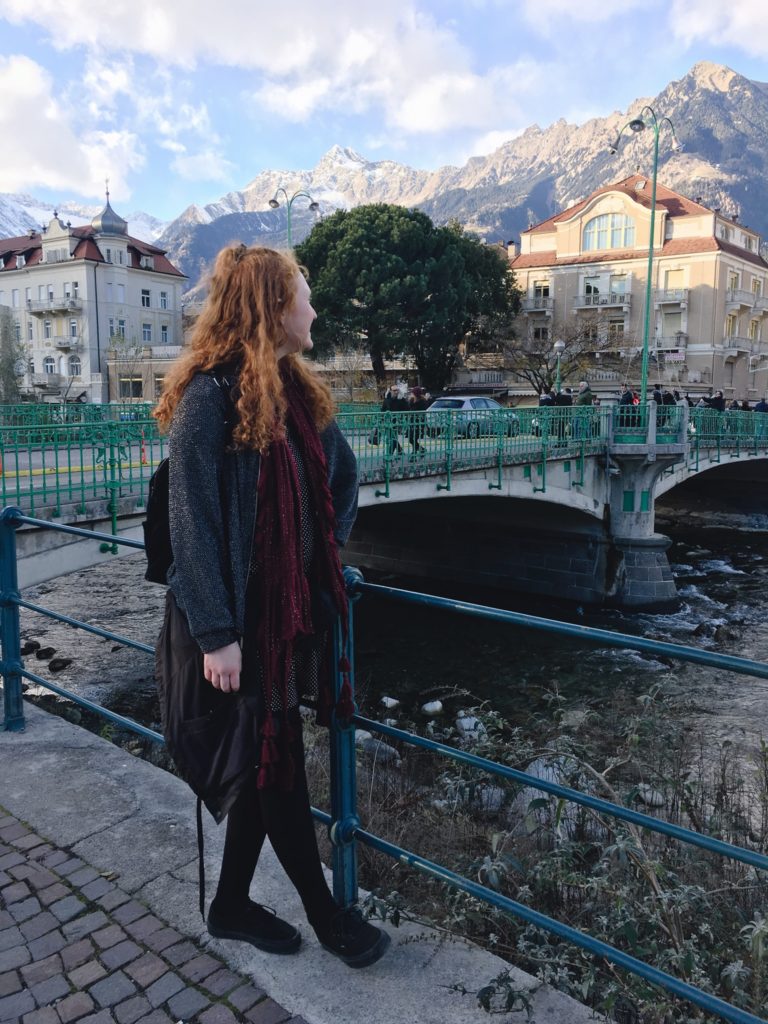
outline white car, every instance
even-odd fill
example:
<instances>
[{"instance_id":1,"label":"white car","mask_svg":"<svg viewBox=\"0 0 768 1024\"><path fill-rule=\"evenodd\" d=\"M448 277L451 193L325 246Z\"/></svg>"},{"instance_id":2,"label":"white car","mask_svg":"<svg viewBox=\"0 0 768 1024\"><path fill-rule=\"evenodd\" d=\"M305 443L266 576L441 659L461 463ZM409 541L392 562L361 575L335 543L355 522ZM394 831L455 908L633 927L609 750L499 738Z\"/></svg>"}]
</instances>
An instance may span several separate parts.
<instances>
[{"instance_id":1,"label":"white car","mask_svg":"<svg viewBox=\"0 0 768 1024\"><path fill-rule=\"evenodd\" d=\"M436 399L426 411L426 421L430 433L437 436L447 425L449 414L453 414L453 425L456 436L474 438L484 434L495 434L501 425L502 432L509 436L516 436L520 430L519 417L511 410L501 405L493 399L476 396L452 395Z\"/></svg>"}]
</instances>

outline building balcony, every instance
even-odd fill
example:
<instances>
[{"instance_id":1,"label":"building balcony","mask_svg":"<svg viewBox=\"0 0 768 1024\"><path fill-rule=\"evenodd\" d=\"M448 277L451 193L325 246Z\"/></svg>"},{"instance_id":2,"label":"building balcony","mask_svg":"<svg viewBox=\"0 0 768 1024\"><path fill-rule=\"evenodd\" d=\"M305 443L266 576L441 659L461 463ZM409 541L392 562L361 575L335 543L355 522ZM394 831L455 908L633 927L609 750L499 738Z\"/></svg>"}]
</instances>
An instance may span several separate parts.
<instances>
[{"instance_id":1,"label":"building balcony","mask_svg":"<svg viewBox=\"0 0 768 1024\"><path fill-rule=\"evenodd\" d=\"M675 332L675 334L668 336L662 336L655 339L654 344L655 348L660 351L675 350L685 350L688 339L688 334L683 332Z\"/></svg>"},{"instance_id":2,"label":"building balcony","mask_svg":"<svg viewBox=\"0 0 768 1024\"><path fill-rule=\"evenodd\" d=\"M82 302L79 298L67 297L48 297L50 298L39 300L27 300L27 310L34 315L39 316L46 314L57 314L79 312L82 310Z\"/></svg>"},{"instance_id":3,"label":"building balcony","mask_svg":"<svg viewBox=\"0 0 768 1024\"><path fill-rule=\"evenodd\" d=\"M83 343L81 337L60 336L56 336L52 339L55 347L59 350L77 351L81 349Z\"/></svg>"},{"instance_id":4,"label":"building balcony","mask_svg":"<svg viewBox=\"0 0 768 1024\"><path fill-rule=\"evenodd\" d=\"M756 295L754 298L754 310L757 312L768 313L768 296Z\"/></svg>"},{"instance_id":5,"label":"building balcony","mask_svg":"<svg viewBox=\"0 0 768 1024\"><path fill-rule=\"evenodd\" d=\"M724 336L722 344L725 349L747 352L751 352L753 344L755 346L755 340L742 336L733 335L731 336Z\"/></svg>"},{"instance_id":6,"label":"building balcony","mask_svg":"<svg viewBox=\"0 0 768 1024\"><path fill-rule=\"evenodd\" d=\"M61 388L64 377L58 373L36 373L31 376L31 383L34 388L50 390L57 390Z\"/></svg>"},{"instance_id":7,"label":"building balcony","mask_svg":"<svg viewBox=\"0 0 768 1024\"><path fill-rule=\"evenodd\" d=\"M150 356L154 359L174 359L180 355L182 351L182 346L166 344L164 345L153 345L150 349Z\"/></svg>"},{"instance_id":8,"label":"building balcony","mask_svg":"<svg viewBox=\"0 0 768 1024\"><path fill-rule=\"evenodd\" d=\"M654 300L657 308L662 305L676 305L684 308L687 307L689 291L688 289L657 289L654 294Z\"/></svg>"},{"instance_id":9,"label":"building balcony","mask_svg":"<svg viewBox=\"0 0 768 1024\"><path fill-rule=\"evenodd\" d=\"M592 294L579 295L574 298L574 308L581 308L604 307L621 307L624 311L629 311L631 300L631 295L622 293L610 293L600 294L590 293Z\"/></svg>"},{"instance_id":10,"label":"building balcony","mask_svg":"<svg viewBox=\"0 0 768 1024\"><path fill-rule=\"evenodd\" d=\"M521 308L524 313L534 312L552 314L554 307L554 299L550 297L526 297L522 299Z\"/></svg>"},{"instance_id":11,"label":"building balcony","mask_svg":"<svg viewBox=\"0 0 768 1024\"><path fill-rule=\"evenodd\" d=\"M728 289L726 293L726 312L732 312L744 308L752 309L755 304L756 297L753 292L741 289Z\"/></svg>"}]
</instances>

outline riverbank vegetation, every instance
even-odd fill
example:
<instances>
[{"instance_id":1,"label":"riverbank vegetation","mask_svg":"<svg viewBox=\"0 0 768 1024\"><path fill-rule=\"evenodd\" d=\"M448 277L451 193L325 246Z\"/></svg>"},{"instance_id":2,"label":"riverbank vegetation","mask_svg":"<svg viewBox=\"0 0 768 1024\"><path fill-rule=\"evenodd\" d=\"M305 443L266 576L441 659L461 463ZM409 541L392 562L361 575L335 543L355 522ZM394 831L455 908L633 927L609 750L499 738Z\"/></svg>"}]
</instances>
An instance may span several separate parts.
<instances>
[{"instance_id":1,"label":"riverbank vegetation","mask_svg":"<svg viewBox=\"0 0 768 1024\"><path fill-rule=\"evenodd\" d=\"M752 868L603 815L512 784L408 746L368 744L360 757L358 809L364 828L595 937L761 1017L768 1011L768 888L764 875ZM768 839L768 745L746 764L729 742L717 748L687 726L678 704L659 687L639 696L619 691L605 707L576 714L555 691L550 696L550 710L523 728L509 726L487 705L467 711L481 727L459 732L448 715L445 724L402 722L404 728L425 729L435 739L469 748L475 753L750 849L765 850ZM449 936L466 937L623 1024L681 1024L708 1019L693 1007L551 935L360 846L361 885L374 892L369 902L372 912L395 921L404 914L437 926ZM498 979L456 978L457 991L475 991L488 1010L526 1009L521 995L503 974ZM314 794L328 789L325 734L309 729ZM445 707L458 704L445 694Z\"/></svg>"}]
</instances>

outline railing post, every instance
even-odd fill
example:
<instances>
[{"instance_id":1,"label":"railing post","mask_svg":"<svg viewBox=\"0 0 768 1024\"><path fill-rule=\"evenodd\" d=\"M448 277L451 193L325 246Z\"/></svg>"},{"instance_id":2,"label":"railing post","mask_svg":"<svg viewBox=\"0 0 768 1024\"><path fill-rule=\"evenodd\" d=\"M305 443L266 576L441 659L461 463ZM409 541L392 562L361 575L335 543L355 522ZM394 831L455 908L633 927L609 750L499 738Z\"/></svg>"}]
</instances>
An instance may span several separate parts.
<instances>
[{"instance_id":1,"label":"railing post","mask_svg":"<svg viewBox=\"0 0 768 1024\"><path fill-rule=\"evenodd\" d=\"M333 893L336 901L344 908L357 902L357 854L355 832L360 823L356 813L356 771L355 726L351 721L339 718L334 711L332 717L330 734L331 770L331 817L330 838L332 845ZM343 651L343 639L340 620L337 619L333 632L333 651L335 675L335 702L339 700L342 684L341 674L338 667L341 656L346 653L350 664L349 677L354 700L354 603L360 596L354 592L363 578L360 571L346 566L344 575L349 601L347 651Z\"/></svg>"},{"instance_id":2,"label":"railing post","mask_svg":"<svg viewBox=\"0 0 768 1024\"><path fill-rule=\"evenodd\" d=\"M16 531L19 525L17 517L22 514L20 508L6 507L0 514L0 636L2 643L2 659L0 663L4 687L4 730L9 731L22 731L25 727L23 709L21 672L23 668L20 650L20 628L18 600L19 596L16 554Z\"/></svg>"}]
</instances>

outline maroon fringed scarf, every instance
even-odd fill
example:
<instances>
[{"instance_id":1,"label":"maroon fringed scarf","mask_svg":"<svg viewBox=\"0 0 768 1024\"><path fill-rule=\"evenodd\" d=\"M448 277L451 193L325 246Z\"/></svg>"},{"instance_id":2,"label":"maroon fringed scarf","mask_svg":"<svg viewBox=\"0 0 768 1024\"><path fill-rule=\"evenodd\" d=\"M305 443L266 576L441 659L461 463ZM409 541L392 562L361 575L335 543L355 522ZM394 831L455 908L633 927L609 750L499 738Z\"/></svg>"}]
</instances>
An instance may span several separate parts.
<instances>
[{"instance_id":1,"label":"maroon fringed scarf","mask_svg":"<svg viewBox=\"0 0 768 1024\"><path fill-rule=\"evenodd\" d=\"M255 579L258 612L257 649L263 666L265 710L260 739L260 766L257 779L258 789L278 784L285 790L292 789L294 766L289 752L288 689L296 640L315 633L309 583L304 573L301 528L300 486L296 466L286 439L273 441L261 460L256 528L258 574ZM330 596L333 606L341 617L343 635L346 642L348 616L347 599L334 532L335 516L327 475L327 463L317 427L300 385L289 371L282 375L288 407L287 425L302 456L316 518L315 548L311 570L313 584ZM332 708L330 658L321 659L318 682L318 720L328 725ZM335 712L348 718L354 711L347 658L343 656L339 664L344 681ZM273 711L275 693L282 709L280 728Z\"/></svg>"}]
</instances>

